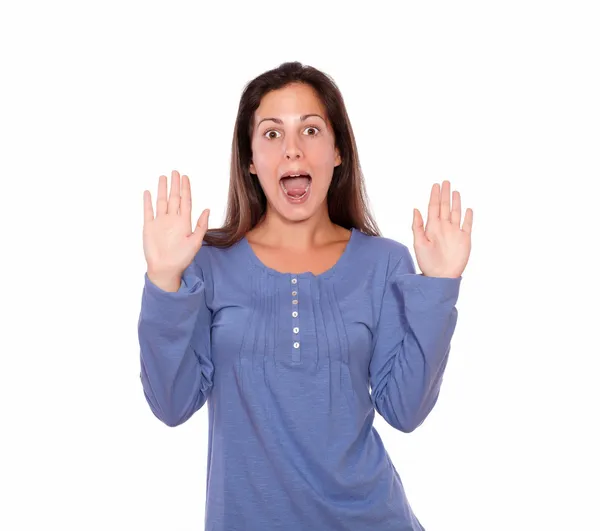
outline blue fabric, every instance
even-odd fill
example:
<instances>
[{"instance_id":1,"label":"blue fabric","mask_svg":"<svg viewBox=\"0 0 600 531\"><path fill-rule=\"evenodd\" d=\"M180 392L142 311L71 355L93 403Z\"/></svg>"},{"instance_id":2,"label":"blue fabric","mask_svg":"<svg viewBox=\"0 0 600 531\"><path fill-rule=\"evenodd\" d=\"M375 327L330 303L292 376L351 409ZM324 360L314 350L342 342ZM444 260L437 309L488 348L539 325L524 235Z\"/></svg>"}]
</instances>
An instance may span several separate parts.
<instances>
[{"instance_id":1,"label":"blue fabric","mask_svg":"<svg viewBox=\"0 0 600 531\"><path fill-rule=\"evenodd\" d=\"M345 251L334 267L321 275L280 273L263 265L245 238L226 250L204 245L184 274L179 292L164 292L145 277L138 333L141 350L141 383L152 413L168 426L179 426L207 403L209 426L205 531L308 531L317 530L420 531L424 529L410 507L400 478L373 424L375 410L392 426L407 433L421 425L437 401L457 319L456 303L462 278L434 278L417 274L408 247L391 239L371 236L354 229Z\"/></svg>"}]
</instances>

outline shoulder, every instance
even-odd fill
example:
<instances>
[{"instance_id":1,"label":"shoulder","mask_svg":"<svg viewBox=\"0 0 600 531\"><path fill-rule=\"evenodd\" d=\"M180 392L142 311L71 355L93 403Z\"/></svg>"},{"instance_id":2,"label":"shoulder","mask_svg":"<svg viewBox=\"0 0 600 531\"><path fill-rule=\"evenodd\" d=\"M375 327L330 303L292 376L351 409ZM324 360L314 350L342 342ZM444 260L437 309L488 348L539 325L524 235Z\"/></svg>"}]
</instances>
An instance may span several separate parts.
<instances>
[{"instance_id":1,"label":"shoulder","mask_svg":"<svg viewBox=\"0 0 600 531\"><path fill-rule=\"evenodd\" d=\"M357 231L356 230L357 242L356 248L358 254L371 262L380 263L385 263L388 271L395 269L400 263L404 262L405 264L412 265L412 256L409 248L406 244L388 237L380 236L373 236Z\"/></svg>"},{"instance_id":2,"label":"shoulder","mask_svg":"<svg viewBox=\"0 0 600 531\"><path fill-rule=\"evenodd\" d=\"M228 273L234 273L236 269L247 269L248 261L245 253L243 247L244 242L241 240L228 247L219 247L212 245L205 241L203 242L202 246L195 256L193 262L194 266L204 274L212 275L212 271L219 270Z\"/></svg>"}]
</instances>

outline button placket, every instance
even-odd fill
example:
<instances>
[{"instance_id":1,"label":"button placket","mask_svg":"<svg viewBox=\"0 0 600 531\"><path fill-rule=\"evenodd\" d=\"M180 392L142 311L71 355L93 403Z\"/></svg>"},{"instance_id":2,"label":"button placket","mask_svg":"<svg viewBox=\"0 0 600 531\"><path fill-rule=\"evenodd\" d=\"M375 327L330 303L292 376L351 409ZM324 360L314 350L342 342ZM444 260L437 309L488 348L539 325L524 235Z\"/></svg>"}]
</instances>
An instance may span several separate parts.
<instances>
[{"instance_id":1,"label":"button placket","mask_svg":"<svg viewBox=\"0 0 600 531\"><path fill-rule=\"evenodd\" d=\"M292 276L291 280L292 288L291 293L292 299L292 309L293 307L292 315L293 333L294 341L292 345L292 362L300 362L300 342L298 336L300 331L299 324L299 313L298 309L299 305L298 291L298 279Z\"/></svg>"}]
</instances>

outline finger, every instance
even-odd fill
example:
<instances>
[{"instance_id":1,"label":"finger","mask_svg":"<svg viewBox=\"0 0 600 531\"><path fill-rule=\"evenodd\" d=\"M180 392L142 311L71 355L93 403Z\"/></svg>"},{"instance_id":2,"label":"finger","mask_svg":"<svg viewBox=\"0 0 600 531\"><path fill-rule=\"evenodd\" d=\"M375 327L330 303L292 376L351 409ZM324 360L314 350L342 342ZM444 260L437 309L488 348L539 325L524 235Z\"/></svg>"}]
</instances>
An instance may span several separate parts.
<instances>
[{"instance_id":1,"label":"finger","mask_svg":"<svg viewBox=\"0 0 600 531\"><path fill-rule=\"evenodd\" d=\"M191 236L191 240L192 239L196 248L199 249L203 242L204 237L208 229L208 220L210 213L210 209L205 209L202 213L198 220L194 231Z\"/></svg>"},{"instance_id":2,"label":"finger","mask_svg":"<svg viewBox=\"0 0 600 531\"><path fill-rule=\"evenodd\" d=\"M168 213L175 215L179 213L179 209L181 200L180 193L180 177L179 173L175 170L173 170L171 176L171 184L169 197L168 204Z\"/></svg>"},{"instance_id":3,"label":"finger","mask_svg":"<svg viewBox=\"0 0 600 531\"><path fill-rule=\"evenodd\" d=\"M161 175L159 178L157 197L156 211L156 215L162 215L167 213L167 178L165 175Z\"/></svg>"},{"instance_id":4,"label":"finger","mask_svg":"<svg viewBox=\"0 0 600 531\"><path fill-rule=\"evenodd\" d=\"M473 210L469 208L468 207L465 214L465 218L463 224L462 230L467 233L470 234L472 233L473 217Z\"/></svg>"},{"instance_id":5,"label":"finger","mask_svg":"<svg viewBox=\"0 0 600 531\"><path fill-rule=\"evenodd\" d=\"M183 175L181 183L181 194L180 213L182 217L191 223L191 208L192 204L190 183L188 175Z\"/></svg>"},{"instance_id":6,"label":"finger","mask_svg":"<svg viewBox=\"0 0 600 531\"><path fill-rule=\"evenodd\" d=\"M415 208L413 211L413 220L412 227L415 245L420 245L426 243L426 239L423 219L419 210Z\"/></svg>"},{"instance_id":7,"label":"finger","mask_svg":"<svg viewBox=\"0 0 600 531\"><path fill-rule=\"evenodd\" d=\"M440 219L445 220L450 220L450 182L446 180L442 184L441 196L440 211Z\"/></svg>"},{"instance_id":8,"label":"finger","mask_svg":"<svg viewBox=\"0 0 600 531\"><path fill-rule=\"evenodd\" d=\"M440 189L438 183L434 183L431 190L430 199L428 207L428 223L433 222L439 219L440 213Z\"/></svg>"},{"instance_id":9,"label":"finger","mask_svg":"<svg viewBox=\"0 0 600 531\"><path fill-rule=\"evenodd\" d=\"M454 191L452 195L451 223L460 227L461 213L461 199L459 191Z\"/></svg>"},{"instance_id":10,"label":"finger","mask_svg":"<svg viewBox=\"0 0 600 531\"><path fill-rule=\"evenodd\" d=\"M143 195L144 205L144 223L148 223L154 219L154 215L151 200L151 195L149 191L145 190Z\"/></svg>"}]
</instances>

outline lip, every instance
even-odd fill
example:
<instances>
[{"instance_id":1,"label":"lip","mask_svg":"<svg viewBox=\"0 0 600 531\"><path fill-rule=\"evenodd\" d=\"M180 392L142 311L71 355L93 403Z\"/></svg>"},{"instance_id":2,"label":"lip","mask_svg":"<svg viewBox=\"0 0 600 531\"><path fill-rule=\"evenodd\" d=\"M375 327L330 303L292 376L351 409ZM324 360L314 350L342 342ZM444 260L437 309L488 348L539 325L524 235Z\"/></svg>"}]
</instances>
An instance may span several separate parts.
<instances>
[{"instance_id":1,"label":"lip","mask_svg":"<svg viewBox=\"0 0 600 531\"><path fill-rule=\"evenodd\" d=\"M294 170L290 170L284 173L280 176L280 179L294 175L306 176L312 179L310 173L305 170L301 169L296 169Z\"/></svg>"},{"instance_id":2,"label":"lip","mask_svg":"<svg viewBox=\"0 0 600 531\"><path fill-rule=\"evenodd\" d=\"M279 187L282 194L286 201L292 204L297 204L299 205L307 202L311 194L312 182L312 178L309 182L306 193L299 198L294 198L288 195L285 191L281 182Z\"/></svg>"}]
</instances>

